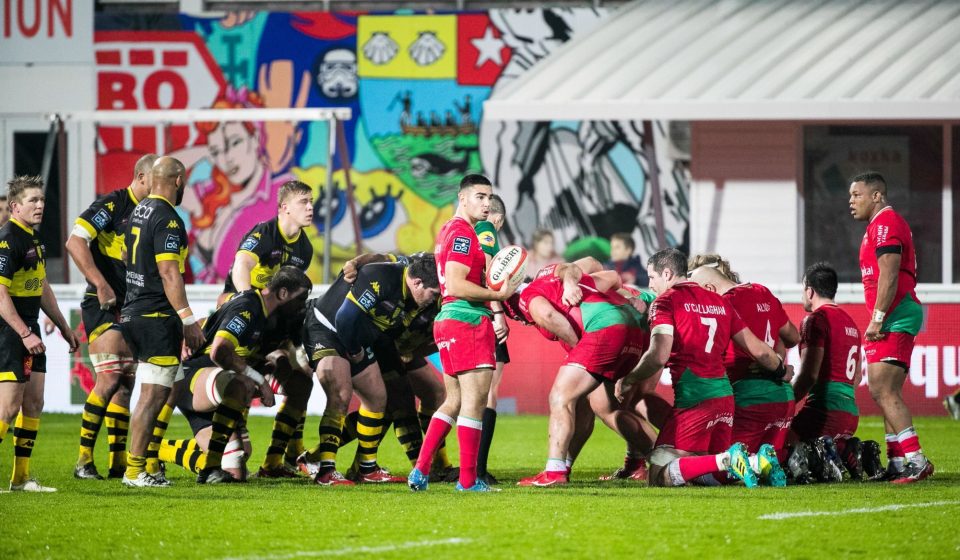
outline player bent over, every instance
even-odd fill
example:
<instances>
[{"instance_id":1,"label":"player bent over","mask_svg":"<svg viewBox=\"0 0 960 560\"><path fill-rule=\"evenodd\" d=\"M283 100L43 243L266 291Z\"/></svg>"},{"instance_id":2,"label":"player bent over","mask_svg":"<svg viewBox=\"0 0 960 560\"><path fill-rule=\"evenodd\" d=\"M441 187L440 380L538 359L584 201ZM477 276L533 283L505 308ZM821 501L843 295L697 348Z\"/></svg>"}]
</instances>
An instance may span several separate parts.
<instances>
[{"instance_id":1,"label":"player bent over","mask_svg":"<svg viewBox=\"0 0 960 560\"><path fill-rule=\"evenodd\" d=\"M669 366L675 395L674 408L661 430L651 457L650 484L657 486L681 486L688 483L717 484L724 478L724 473L743 481L747 487L756 487L758 480L744 444L730 442L734 409L733 390L725 373L723 354L732 339L776 379L784 378L789 372L775 352L751 333L731 305L720 296L686 280L687 258L677 249L664 249L651 256L647 264L651 287L658 296L650 308L651 347L642 357L637 368L622 381L621 393L626 393L633 384ZM760 456L754 461L764 480L777 485L785 485L785 477L775 456Z\"/></svg>"},{"instance_id":2,"label":"player bent over","mask_svg":"<svg viewBox=\"0 0 960 560\"><path fill-rule=\"evenodd\" d=\"M7 195L11 213L10 220L0 228L0 355L0 443L13 423L14 466L9 489L13 491L36 492L55 492L54 488L43 486L30 475L30 461L37 437L42 409L46 367L45 347L40 337L38 318L41 309L57 326L72 352L79 346L78 340L59 310L56 299L46 280L45 267L45 248L34 230L42 221L45 202L43 181L41 177L18 176L9 181Z\"/></svg>"}]
</instances>

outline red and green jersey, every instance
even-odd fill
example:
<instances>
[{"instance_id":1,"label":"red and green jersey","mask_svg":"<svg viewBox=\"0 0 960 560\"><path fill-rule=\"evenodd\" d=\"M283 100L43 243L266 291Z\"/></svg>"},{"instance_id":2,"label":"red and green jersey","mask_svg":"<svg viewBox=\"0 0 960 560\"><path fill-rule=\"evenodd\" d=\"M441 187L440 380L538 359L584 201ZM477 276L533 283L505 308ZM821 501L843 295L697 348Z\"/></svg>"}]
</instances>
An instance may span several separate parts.
<instances>
[{"instance_id":1,"label":"red and green jersey","mask_svg":"<svg viewBox=\"0 0 960 560\"><path fill-rule=\"evenodd\" d=\"M887 316L882 327L883 332L905 332L916 336L922 323L922 309L914 291L917 281L916 255L911 231L906 221L888 205L872 218L868 225L861 244L859 258L866 306L871 313L875 309L879 276L878 258L885 254L900 254L900 267L898 272L896 292L890 307L886 310Z\"/></svg>"},{"instance_id":2,"label":"red and green jersey","mask_svg":"<svg viewBox=\"0 0 960 560\"><path fill-rule=\"evenodd\" d=\"M839 410L858 415L854 392L857 374L860 370L861 348L861 334L852 318L836 304L828 304L820 307L805 318L801 325L800 350L815 346L823 349L823 357L816 381L807 398L807 405L828 410Z\"/></svg>"},{"instance_id":3,"label":"red and green jersey","mask_svg":"<svg viewBox=\"0 0 960 560\"><path fill-rule=\"evenodd\" d=\"M489 311L483 303L471 302L453 297L448 294L445 280L447 265L452 262L463 264L469 268L466 280L479 286L484 286L485 259L484 254L473 226L465 219L455 216L444 225L438 234L435 248L435 252L442 302L441 316L445 309L449 312L457 310L489 315Z\"/></svg>"}]
</instances>

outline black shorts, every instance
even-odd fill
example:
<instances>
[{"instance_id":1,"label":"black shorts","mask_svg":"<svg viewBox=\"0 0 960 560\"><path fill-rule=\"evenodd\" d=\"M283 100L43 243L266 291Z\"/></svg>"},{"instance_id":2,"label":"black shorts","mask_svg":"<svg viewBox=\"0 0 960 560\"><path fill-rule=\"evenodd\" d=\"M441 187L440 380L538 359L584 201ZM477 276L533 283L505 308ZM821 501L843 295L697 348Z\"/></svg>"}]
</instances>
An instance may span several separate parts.
<instances>
[{"instance_id":1,"label":"black shorts","mask_svg":"<svg viewBox=\"0 0 960 560\"><path fill-rule=\"evenodd\" d=\"M29 381L31 372L35 371L41 373L46 373L46 357L45 353L34 355L29 354L20 335L11 328L4 322L0 320L0 382L8 382L25 383ZM40 330L37 321L28 324L31 331L40 337Z\"/></svg>"},{"instance_id":2,"label":"black shorts","mask_svg":"<svg viewBox=\"0 0 960 560\"><path fill-rule=\"evenodd\" d=\"M180 363L180 357L183 340L183 329L181 320L175 314L161 317L122 316L120 320L120 330L134 357L139 362L144 362L163 367L175 366Z\"/></svg>"},{"instance_id":3,"label":"black shorts","mask_svg":"<svg viewBox=\"0 0 960 560\"><path fill-rule=\"evenodd\" d=\"M212 425L212 419L214 411L202 412L195 411L192 404L195 387L194 382L200 370L209 367L217 367L207 354L184 362L184 379L177 381L178 394L175 406L183 413L195 435L201 430Z\"/></svg>"},{"instance_id":4,"label":"black shorts","mask_svg":"<svg viewBox=\"0 0 960 560\"><path fill-rule=\"evenodd\" d=\"M324 325L317 319L312 311L309 311L303 326L302 339L311 369L315 370L320 360L325 357L336 356L349 360L347 350L335 333ZM376 361L373 351L366 347L364 357L359 364L351 362L351 376L359 374Z\"/></svg>"},{"instance_id":5,"label":"black shorts","mask_svg":"<svg viewBox=\"0 0 960 560\"><path fill-rule=\"evenodd\" d=\"M505 364L510 363L510 358L506 342L498 342L496 345L495 358L497 363L501 362Z\"/></svg>"},{"instance_id":6,"label":"black shorts","mask_svg":"<svg viewBox=\"0 0 960 560\"><path fill-rule=\"evenodd\" d=\"M98 299L94 296L86 295L81 302L81 316L88 343L92 343L99 336L113 325L119 323L119 313L115 310L102 310Z\"/></svg>"}]
</instances>

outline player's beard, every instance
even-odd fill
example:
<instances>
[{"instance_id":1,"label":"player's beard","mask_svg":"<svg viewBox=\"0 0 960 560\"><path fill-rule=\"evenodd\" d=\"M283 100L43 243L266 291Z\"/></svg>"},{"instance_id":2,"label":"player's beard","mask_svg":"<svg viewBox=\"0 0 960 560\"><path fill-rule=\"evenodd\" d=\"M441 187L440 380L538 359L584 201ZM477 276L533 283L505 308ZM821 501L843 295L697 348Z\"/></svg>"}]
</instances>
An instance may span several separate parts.
<instances>
[{"instance_id":1,"label":"player's beard","mask_svg":"<svg viewBox=\"0 0 960 560\"><path fill-rule=\"evenodd\" d=\"M175 205L178 206L181 204L184 197L185 190L185 186L179 188L176 193L176 198Z\"/></svg>"}]
</instances>

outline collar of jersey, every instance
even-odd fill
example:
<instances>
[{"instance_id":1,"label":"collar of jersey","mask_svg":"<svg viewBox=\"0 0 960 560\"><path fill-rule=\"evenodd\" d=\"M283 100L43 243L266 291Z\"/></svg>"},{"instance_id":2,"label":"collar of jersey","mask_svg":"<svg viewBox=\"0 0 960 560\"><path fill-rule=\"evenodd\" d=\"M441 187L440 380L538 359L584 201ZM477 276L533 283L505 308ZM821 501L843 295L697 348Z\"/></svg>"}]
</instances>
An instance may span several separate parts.
<instances>
[{"instance_id":1,"label":"collar of jersey","mask_svg":"<svg viewBox=\"0 0 960 560\"><path fill-rule=\"evenodd\" d=\"M284 233L279 223L279 216L277 219L277 228L282 238L285 242L290 243L296 242L299 238L302 232L302 228L298 228L297 232L292 238L288 238Z\"/></svg>"},{"instance_id":2,"label":"collar of jersey","mask_svg":"<svg viewBox=\"0 0 960 560\"><path fill-rule=\"evenodd\" d=\"M168 204L172 207L174 207L174 206L169 200L164 197L160 195L151 194L146 198L154 199L158 199L162 200Z\"/></svg>"},{"instance_id":3,"label":"collar of jersey","mask_svg":"<svg viewBox=\"0 0 960 560\"><path fill-rule=\"evenodd\" d=\"M18 226L26 232L32 235L35 233L33 229L25 225L16 219L11 217L9 221L13 223Z\"/></svg>"},{"instance_id":4,"label":"collar of jersey","mask_svg":"<svg viewBox=\"0 0 960 560\"><path fill-rule=\"evenodd\" d=\"M893 210L891 205L887 205L878 212L870 221L871 224L880 214L881 214L885 211L889 210Z\"/></svg>"},{"instance_id":5,"label":"collar of jersey","mask_svg":"<svg viewBox=\"0 0 960 560\"><path fill-rule=\"evenodd\" d=\"M408 271L408 267L404 267L402 275L402 299L405 301L409 294L407 283Z\"/></svg>"},{"instance_id":6,"label":"collar of jersey","mask_svg":"<svg viewBox=\"0 0 960 560\"><path fill-rule=\"evenodd\" d=\"M128 186L127 189L126 189L130 198L133 202L134 204L138 204L139 202L134 194L133 189L133 188Z\"/></svg>"}]
</instances>

